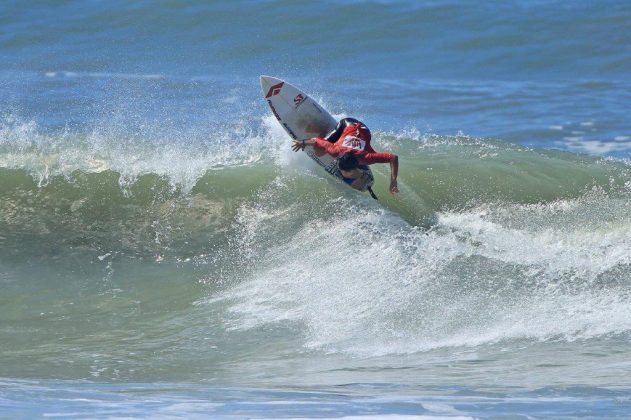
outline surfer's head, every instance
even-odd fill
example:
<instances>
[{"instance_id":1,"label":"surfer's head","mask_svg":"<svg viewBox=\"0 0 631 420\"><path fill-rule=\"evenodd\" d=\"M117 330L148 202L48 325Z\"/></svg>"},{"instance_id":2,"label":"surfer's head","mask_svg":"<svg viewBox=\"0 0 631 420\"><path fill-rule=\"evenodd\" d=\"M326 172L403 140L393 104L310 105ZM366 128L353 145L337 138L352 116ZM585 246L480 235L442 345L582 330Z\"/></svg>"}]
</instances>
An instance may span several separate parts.
<instances>
[{"instance_id":1,"label":"surfer's head","mask_svg":"<svg viewBox=\"0 0 631 420\"><path fill-rule=\"evenodd\" d=\"M337 164L340 171L344 171L348 172L358 168L359 163L355 155L351 153L344 153L339 156Z\"/></svg>"}]
</instances>

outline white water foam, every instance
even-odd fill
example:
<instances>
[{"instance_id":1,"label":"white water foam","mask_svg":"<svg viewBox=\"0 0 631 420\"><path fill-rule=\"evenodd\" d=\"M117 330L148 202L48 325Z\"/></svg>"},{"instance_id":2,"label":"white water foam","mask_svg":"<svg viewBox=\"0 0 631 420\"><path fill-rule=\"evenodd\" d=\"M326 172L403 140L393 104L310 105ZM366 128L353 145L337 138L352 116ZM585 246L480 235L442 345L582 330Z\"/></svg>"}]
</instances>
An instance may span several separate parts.
<instances>
[{"instance_id":1,"label":"white water foam","mask_svg":"<svg viewBox=\"0 0 631 420\"><path fill-rule=\"evenodd\" d=\"M583 199L532 206L505 206L499 209L479 208L464 212L441 213L433 230L425 231L412 227L387 211L341 202L339 212L329 218L316 218L288 239L264 252L255 271L239 285L212 299L230 303L226 321L231 329L244 330L289 323L304 326L304 347L313 349L370 356L413 353L449 346L475 346L507 340L574 340L631 332L631 296L626 280L631 259L631 219L601 220L604 228L596 230L591 224L573 220L587 206L597 205L597 200ZM548 219L548 225L528 224L526 216L538 212L540 220ZM260 223L272 219L250 218ZM568 224L557 223L567 215Z\"/></svg>"},{"instance_id":2,"label":"white water foam","mask_svg":"<svg viewBox=\"0 0 631 420\"><path fill-rule=\"evenodd\" d=\"M0 167L28 170L40 186L47 184L53 176L69 176L76 170L89 173L110 170L119 172L122 187L133 184L138 177L147 174L156 174L165 177L174 186L190 192L197 180L209 170L253 164L265 161L284 165L285 149L289 150L285 133L271 123L271 117L264 118L259 132L242 123L220 129L209 127L207 132L160 132L158 128L139 129L139 132L127 132L122 123L94 127L87 132L66 129L52 133L41 130L34 121L24 121L12 115L5 115L0 121Z\"/></svg>"}]
</instances>

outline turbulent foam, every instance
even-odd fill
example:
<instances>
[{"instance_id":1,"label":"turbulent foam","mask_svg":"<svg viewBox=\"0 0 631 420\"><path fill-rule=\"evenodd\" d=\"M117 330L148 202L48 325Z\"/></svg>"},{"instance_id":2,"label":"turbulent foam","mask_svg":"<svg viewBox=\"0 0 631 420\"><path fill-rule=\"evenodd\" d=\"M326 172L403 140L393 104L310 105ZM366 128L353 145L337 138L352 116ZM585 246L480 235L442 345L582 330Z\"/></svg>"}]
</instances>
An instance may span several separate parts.
<instances>
[{"instance_id":1,"label":"turbulent foam","mask_svg":"<svg viewBox=\"0 0 631 420\"><path fill-rule=\"evenodd\" d=\"M304 326L305 345L311 348L369 356L423 351L448 346L475 346L509 340L573 340L630 333L631 327L630 294L628 280L631 222L627 214L626 199L605 204L585 198L534 206L498 206L474 209L461 213L440 213L436 226L427 232L409 226L393 215L381 210L367 211L347 202L336 215L316 220L300 230L286 243L272 247L255 273L217 299L230 302L231 324L234 329L256 329L288 321ZM599 221L608 227L595 232L588 217L595 206L605 214L613 207L618 215L606 215ZM513 227L513 219L527 218L532 211L538 213L540 224ZM556 223L566 217L569 223ZM506 218L507 211L516 216ZM582 213L586 219L575 218Z\"/></svg>"}]
</instances>

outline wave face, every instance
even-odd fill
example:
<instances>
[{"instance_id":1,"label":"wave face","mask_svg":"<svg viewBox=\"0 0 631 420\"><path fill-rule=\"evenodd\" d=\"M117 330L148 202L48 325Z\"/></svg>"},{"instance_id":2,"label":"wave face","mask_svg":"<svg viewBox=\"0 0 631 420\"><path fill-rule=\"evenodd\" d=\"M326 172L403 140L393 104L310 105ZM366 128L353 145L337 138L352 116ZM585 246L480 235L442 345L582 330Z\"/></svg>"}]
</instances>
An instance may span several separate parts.
<instances>
[{"instance_id":1,"label":"wave face","mask_svg":"<svg viewBox=\"0 0 631 420\"><path fill-rule=\"evenodd\" d=\"M6 249L40 247L55 249L72 245L96 249L118 248L133 255L168 250L175 255L194 253L221 239L246 208L268 207L272 199L274 211L299 213L295 223L306 224L344 205L327 203L333 195L362 209L362 213L384 206L396 215L414 226L433 227L446 212L462 212L477 208L500 208L506 205L535 205L573 200L600 194L611 200L625 200L630 172L626 163L550 151L537 151L496 141L464 137L421 136L414 132L376 133L375 140L381 147L398 151L403 169L400 180L401 195L394 197L387 192L387 168L377 167L379 203L373 203L363 195L339 188L298 155L289 153L288 140L270 117L265 117L257 130L228 129L223 132L215 131L209 141L175 146L173 142L112 137L109 132L41 134L35 124L6 119L2 128L0 181L2 185L2 220ZM312 180L300 173L306 165ZM277 240L287 233L280 230Z\"/></svg>"},{"instance_id":2,"label":"wave face","mask_svg":"<svg viewBox=\"0 0 631 420\"><path fill-rule=\"evenodd\" d=\"M397 357L440 358L445 349L490 349L528 345L535 354L541 345L560 346L577 341L597 346L599 340L627 341L631 330L630 260L629 171L625 162L527 148L496 141L466 137L420 136L410 132L374 134L379 147L397 149L401 158L401 195L393 198L385 190L387 173L377 170L379 203L339 184L302 156L289 152L289 141L268 116L238 145L229 143L233 132L219 132L203 146L176 149L150 147L142 141L80 133L42 134L34 124L5 120L2 146L0 237L6 312L12 326L2 331L3 341L12 343L1 375L112 380L192 380L213 371L229 382L238 374L252 375L261 361L257 358L234 371L228 368L234 360L262 347L267 355L289 354L302 360L302 351L367 358ZM593 364L587 360L582 374L590 375ZM26 331L40 331L25 341ZM518 375L513 368L502 375Z\"/></svg>"}]
</instances>

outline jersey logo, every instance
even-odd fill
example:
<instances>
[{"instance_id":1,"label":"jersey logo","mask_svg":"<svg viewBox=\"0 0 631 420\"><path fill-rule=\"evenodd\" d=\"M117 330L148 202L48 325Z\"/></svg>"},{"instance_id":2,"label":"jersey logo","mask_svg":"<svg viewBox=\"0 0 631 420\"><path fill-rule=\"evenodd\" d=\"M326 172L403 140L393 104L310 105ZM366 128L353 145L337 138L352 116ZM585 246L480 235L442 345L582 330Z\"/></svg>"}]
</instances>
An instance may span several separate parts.
<instances>
[{"instance_id":1,"label":"jersey logo","mask_svg":"<svg viewBox=\"0 0 631 420\"><path fill-rule=\"evenodd\" d=\"M365 141L357 137L353 136L346 136L343 141L342 146L344 147L351 148L357 150L363 151L365 149L366 143Z\"/></svg>"},{"instance_id":2,"label":"jersey logo","mask_svg":"<svg viewBox=\"0 0 631 420\"><path fill-rule=\"evenodd\" d=\"M272 86L271 86L266 96L266 98L277 95L279 94L284 84L284 82L281 82L277 84Z\"/></svg>"}]
</instances>

